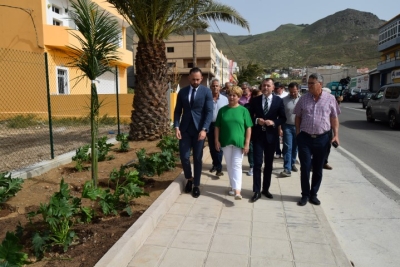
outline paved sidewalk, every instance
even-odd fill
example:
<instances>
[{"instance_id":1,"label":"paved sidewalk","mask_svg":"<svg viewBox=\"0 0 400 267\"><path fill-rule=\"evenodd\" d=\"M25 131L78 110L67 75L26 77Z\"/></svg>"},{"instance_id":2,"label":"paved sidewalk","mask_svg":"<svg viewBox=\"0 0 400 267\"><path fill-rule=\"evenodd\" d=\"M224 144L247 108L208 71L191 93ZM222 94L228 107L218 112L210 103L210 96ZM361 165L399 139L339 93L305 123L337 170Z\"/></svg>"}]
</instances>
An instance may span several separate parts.
<instances>
[{"instance_id":1,"label":"paved sidewalk","mask_svg":"<svg viewBox=\"0 0 400 267\"><path fill-rule=\"evenodd\" d=\"M273 200L263 197L255 203L248 202L252 195L252 177L245 175L248 168L247 157L244 157L242 200L236 200L232 197L227 195L229 184L227 172L219 178L209 172L211 165L211 157L205 152L201 182L201 196L196 200L189 194L182 193L176 200L141 247L127 266L132 267L162 266L186 267L203 266L217 267L230 266L296 267L339 266L351 266L330 227L321 206L315 206L309 203L303 207L296 206L300 196L300 173L292 172L291 178L279 178L283 163L282 159L275 159L270 191L274 196Z\"/></svg>"}]
</instances>

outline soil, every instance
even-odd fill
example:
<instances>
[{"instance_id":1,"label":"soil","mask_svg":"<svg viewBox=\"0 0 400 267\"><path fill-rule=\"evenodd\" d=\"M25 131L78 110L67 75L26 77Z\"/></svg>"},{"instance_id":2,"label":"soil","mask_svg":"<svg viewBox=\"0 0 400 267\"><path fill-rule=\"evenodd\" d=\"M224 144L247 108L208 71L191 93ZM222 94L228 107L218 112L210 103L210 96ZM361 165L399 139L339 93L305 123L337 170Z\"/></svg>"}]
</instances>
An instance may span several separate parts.
<instances>
[{"instance_id":1,"label":"soil","mask_svg":"<svg viewBox=\"0 0 400 267\"><path fill-rule=\"evenodd\" d=\"M61 166L39 176L25 180L22 190L18 192L16 196L8 200L6 204L0 209L0 241L3 240L7 231L14 231L20 222L24 229L24 234L22 240L24 244L24 251L29 254L30 266L35 267L43 266L54 267L62 266L75 267L94 266L98 260L102 257L123 234L144 212L182 171L180 163L174 170L155 177L146 177L144 189L149 195L134 199L130 205L133 212L131 217L123 212L116 216L97 216L92 224L75 224L73 228L78 237L74 245L70 246L66 253L56 249L46 252L45 257L40 261L36 261L31 249L30 241L33 233L40 225L41 215L37 216L32 224L27 220L26 213L37 210L41 203L47 203L53 193L58 191L62 176L65 182L69 184L72 196L80 197L84 183L90 179L90 171L77 172L74 168L75 162ZM160 149L156 147L157 141L150 142L146 141L130 142L130 150L124 154L117 151L119 144L115 145L109 155L116 157L110 161L99 162L99 184L107 185L109 173L115 168L119 169L123 165L136 159L136 151L144 147L147 153L156 152Z\"/></svg>"}]
</instances>

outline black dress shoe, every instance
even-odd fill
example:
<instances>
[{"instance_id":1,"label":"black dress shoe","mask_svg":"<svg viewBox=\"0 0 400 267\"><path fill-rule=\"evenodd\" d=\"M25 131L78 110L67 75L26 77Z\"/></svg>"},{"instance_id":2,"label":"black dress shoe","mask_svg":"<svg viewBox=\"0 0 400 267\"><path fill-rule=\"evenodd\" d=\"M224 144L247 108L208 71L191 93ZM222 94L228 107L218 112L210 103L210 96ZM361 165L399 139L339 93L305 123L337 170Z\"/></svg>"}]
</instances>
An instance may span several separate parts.
<instances>
[{"instance_id":1,"label":"black dress shoe","mask_svg":"<svg viewBox=\"0 0 400 267\"><path fill-rule=\"evenodd\" d=\"M259 192L255 192L257 193L254 193L253 197L251 199L252 202L256 202L257 200L261 198L261 194Z\"/></svg>"},{"instance_id":2,"label":"black dress shoe","mask_svg":"<svg viewBox=\"0 0 400 267\"><path fill-rule=\"evenodd\" d=\"M273 196L270 192L269 194L269 191L262 191L262 194L268 198L271 199L273 198Z\"/></svg>"},{"instance_id":3,"label":"black dress shoe","mask_svg":"<svg viewBox=\"0 0 400 267\"><path fill-rule=\"evenodd\" d=\"M192 191L192 195L194 198L198 198L200 195L200 191L198 186L194 186Z\"/></svg>"},{"instance_id":4,"label":"black dress shoe","mask_svg":"<svg viewBox=\"0 0 400 267\"><path fill-rule=\"evenodd\" d=\"M188 193L192 192L192 187L193 183L192 180L188 180L186 185L185 188L185 192Z\"/></svg>"},{"instance_id":5,"label":"black dress shoe","mask_svg":"<svg viewBox=\"0 0 400 267\"><path fill-rule=\"evenodd\" d=\"M211 166L213 167L208 171L212 173L213 172L217 171L216 167L215 166Z\"/></svg>"},{"instance_id":6,"label":"black dress shoe","mask_svg":"<svg viewBox=\"0 0 400 267\"><path fill-rule=\"evenodd\" d=\"M309 199L310 203L314 204L315 205L320 205L321 203L319 199L315 196L311 196L313 197L309 197L311 198Z\"/></svg>"},{"instance_id":7,"label":"black dress shoe","mask_svg":"<svg viewBox=\"0 0 400 267\"><path fill-rule=\"evenodd\" d=\"M300 206L304 206L306 205L308 201L308 197L306 196L302 196L300 200L299 200L297 204Z\"/></svg>"},{"instance_id":8,"label":"black dress shoe","mask_svg":"<svg viewBox=\"0 0 400 267\"><path fill-rule=\"evenodd\" d=\"M216 174L216 176L223 176L224 175L222 171L217 171Z\"/></svg>"}]
</instances>

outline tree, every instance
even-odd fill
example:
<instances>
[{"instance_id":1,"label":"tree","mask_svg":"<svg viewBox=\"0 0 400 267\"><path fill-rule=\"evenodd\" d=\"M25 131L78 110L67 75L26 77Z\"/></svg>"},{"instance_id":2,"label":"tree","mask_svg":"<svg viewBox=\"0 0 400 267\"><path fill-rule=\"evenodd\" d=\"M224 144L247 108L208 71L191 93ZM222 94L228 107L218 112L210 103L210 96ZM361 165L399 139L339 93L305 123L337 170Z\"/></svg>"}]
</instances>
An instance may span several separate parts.
<instances>
[{"instance_id":1,"label":"tree","mask_svg":"<svg viewBox=\"0 0 400 267\"><path fill-rule=\"evenodd\" d=\"M187 32L206 24L194 18L206 17L209 19L225 19L225 14L224 10L227 10L225 5L217 4L212 1L188 0L106 0L115 7L118 11L130 24L138 38L138 44L135 62L135 66L137 77L137 83L133 104L134 109L132 112L130 128L130 140L155 140L170 132L170 128L169 111L167 102L168 78L168 68L164 40L173 33L180 33ZM195 6L198 11L194 12Z\"/></svg>"},{"instance_id":2,"label":"tree","mask_svg":"<svg viewBox=\"0 0 400 267\"><path fill-rule=\"evenodd\" d=\"M197 58L196 54L197 44L197 30L201 29L205 29L209 27L208 21L215 20L222 21L238 25L249 30L249 25L247 21L234 9L229 6L219 4L212 0L199 0L193 9L194 17L193 28L193 67L197 66Z\"/></svg>"},{"instance_id":3,"label":"tree","mask_svg":"<svg viewBox=\"0 0 400 267\"><path fill-rule=\"evenodd\" d=\"M120 28L117 21L112 19L106 11L99 9L98 5L88 0L79 0L75 1L71 1L72 10L70 12L70 16L77 27L77 31L71 30L70 34L76 38L79 42L81 47L75 46L67 46L67 52L72 61L69 66L78 68L84 73L76 79L78 82L86 77L91 81L91 99L90 110L91 132L91 173L94 186L97 186L98 168L97 164L98 160L97 146L98 128L98 121L100 104L98 98L95 79L108 71L112 71L111 64L119 59L117 52L119 41Z\"/></svg>"},{"instance_id":4,"label":"tree","mask_svg":"<svg viewBox=\"0 0 400 267\"><path fill-rule=\"evenodd\" d=\"M260 83L259 79L263 77L265 73L262 67L256 63L252 63L250 62L245 66L243 65L239 70L237 77L240 83L245 81L253 85L255 84L259 84Z\"/></svg>"}]
</instances>

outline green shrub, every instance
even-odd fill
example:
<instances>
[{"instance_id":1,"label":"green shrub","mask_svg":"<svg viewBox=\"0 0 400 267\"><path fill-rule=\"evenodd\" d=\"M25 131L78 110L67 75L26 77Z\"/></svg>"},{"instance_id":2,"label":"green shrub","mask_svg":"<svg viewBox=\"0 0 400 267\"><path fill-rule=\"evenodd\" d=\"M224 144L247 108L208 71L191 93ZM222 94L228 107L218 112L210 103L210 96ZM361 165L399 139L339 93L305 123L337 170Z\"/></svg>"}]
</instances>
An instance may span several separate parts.
<instances>
[{"instance_id":1,"label":"green shrub","mask_svg":"<svg viewBox=\"0 0 400 267\"><path fill-rule=\"evenodd\" d=\"M129 149L130 148L129 143L129 138L128 140L129 135L127 134L121 133L116 136L116 140L120 142L120 146L119 151L122 152L127 152Z\"/></svg>"},{"instance_id":2,"label":"green shrub","mask_svg":"<svg viewBox=\"0 0 400 267\"><path fill-rule=\"evenodd\" d=\"M22 245L20 245L20 237L18 233L12 232L7 231L5 239L2 242L0 246L0 266L5 266L3 267L10 266L8 267L24 266L27 262L28 256L26 253L22 252Z\"/></svg>"},{"instance_id":3,"label":"green shrub","mask_svg":"<svg viewBox=\"0 0 400 267\"><path fill-rule=\"evenodd\" d=\"M103 136L97 140L98 158L99 163L101 161L109 160L113 158L112 156L108 156L107 158L107 155L113 145L114 144L107 143L107 136Z\"/></svg>"},{"instance_id":4,"label":"green shrub","mask_svg":"<svg viewBox=\"0 0 400 267\"><path fill-rule=\"evenodd\" d=\"M162 139L158 142L156 146L160 148L163 151L168 150L178 154L179 150L179 141L176 137L175 135L170 134L162 137Z\"/></svg>"},{"instance_id":5,"label":"green shrub","mask_svg":"<svg viewBox=\"0 0 400 267\"><path fill-rule=\"evenodd\" d=\"M7 172L5 173L0 173L0 204L5 202L8 199L13 196L15 196L16 193L22 189L22 185L24 181L22 178L11 178L11 173L8 174Z\"/></svg>"},{"instance_id":6,"label":"green shrub","mask_svg":"<svg viewBox=\"0 0 400 267\"><path fill-rule=\"evenodd\" d=\"M81 147L80 147L76 150L76 154L72 158L73 161L76 161L75 168L77 170L80 172L81 171L84 169L83 163L89 160L90 159L89 154L89 150L90 146L91 145L87 144Z\"/></svg>"}]
</instances>

